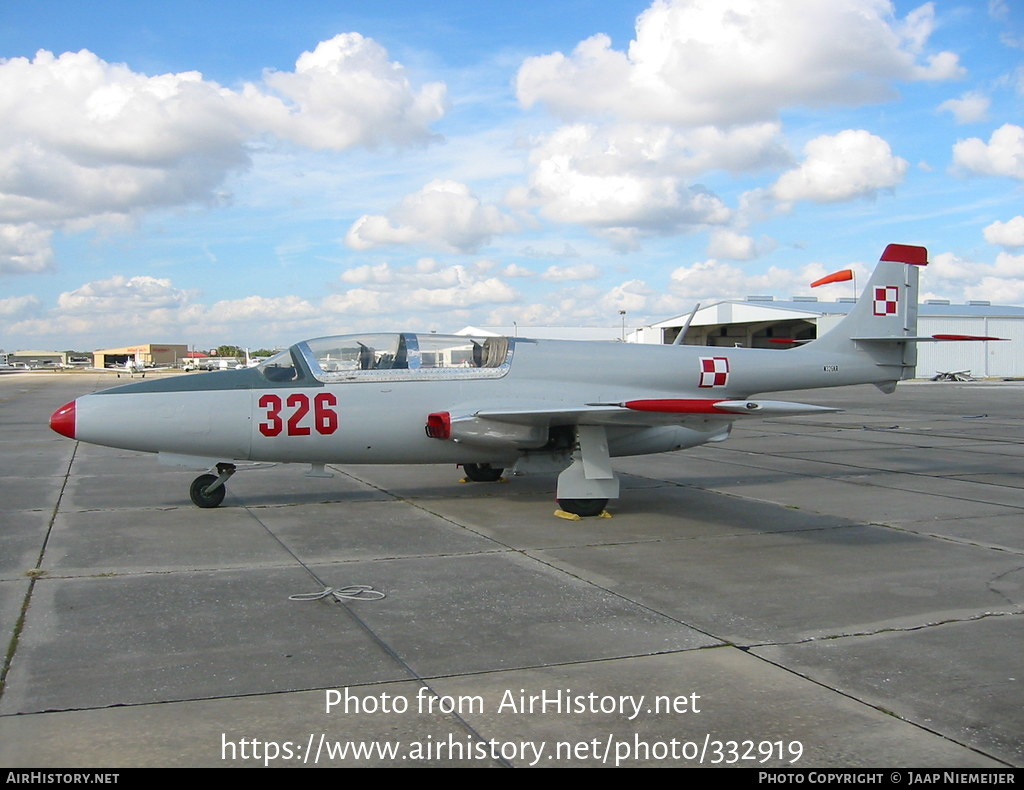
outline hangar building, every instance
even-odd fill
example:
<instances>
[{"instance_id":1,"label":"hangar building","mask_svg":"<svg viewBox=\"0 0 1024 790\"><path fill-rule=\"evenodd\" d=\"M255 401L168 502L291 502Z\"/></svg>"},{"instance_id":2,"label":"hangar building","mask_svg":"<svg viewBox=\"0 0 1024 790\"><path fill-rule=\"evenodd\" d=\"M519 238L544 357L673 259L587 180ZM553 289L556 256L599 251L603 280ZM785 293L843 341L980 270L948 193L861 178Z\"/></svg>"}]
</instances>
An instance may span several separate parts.
<instances>
[{"instance_id":1,"label":"hangar building","mask_svg":"<svg viewBox=\"0 0 1024 790\"><path fill-rule=\"evenodd\" d=\"M66 352L47 350L23 350L8 353L6 362L11 365L34 367L57 366L66 365L68 361Z\"/></svg>"},{"instance_id":2,"label":"hangar building","mask_svg":"<svg viewBox=\"0 0 1024 790\"><path fill-rule=\"evenodd\" d=\"M121 348L101 349L93 352L93 367L102 368L111 365L124 365L128 360L137 358L145 365L176 365L186 358L188 353L188 347L183 344L140 344Z\"/></svg>"},{"instance_id":3,"label":"hangar building","mask_svg":"<svg viewBox=\"0 0 1024 790\"><path fill-rule=\"evenodd\" d=\"M928 378L938 372L969 371L975 377L1024 377L1024 307L991 305L988 301L974 301L961 305L950 304L948 300L926 300L919 305L918 335L958 334L1007 338L1009 342L919 343L917 377ZM789 348L782 342L788 339L809 340L830 330L849 312L855 302L852 298L820 303L816 297L795 297L791 300L776 300L769 296L752 296L743 301L726 301L704 306L694 315L683 341L687 345L716 346L738 346L754 348ZM690 315L684 314L637 330L629 340L645 343L672 343Z\"/></svg>"}]
</instances>

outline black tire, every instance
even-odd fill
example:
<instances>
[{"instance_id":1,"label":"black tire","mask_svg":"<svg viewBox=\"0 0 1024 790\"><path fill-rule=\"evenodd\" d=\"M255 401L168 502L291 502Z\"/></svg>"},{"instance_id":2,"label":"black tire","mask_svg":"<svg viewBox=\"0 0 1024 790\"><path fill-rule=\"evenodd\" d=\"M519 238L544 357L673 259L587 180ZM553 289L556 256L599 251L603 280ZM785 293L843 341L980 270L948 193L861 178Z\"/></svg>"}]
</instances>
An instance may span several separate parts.
<instances>
[{"instance_id":1,"label":"black tire","mask_svg":"<svg viewBox=\"0 0 1024 790\"><path fill-rule=\"evenodd\" d=\"M210 474L204 474L194 479L190 487L189 493L192 501L195 505L201 508L216 508L222 503L226 494L225 486L221 485L216 489L208 493L204 493L205 489L218 479L217 476Z\"/></svg>"},{"instance_id":2,"label":"black tire","mask_svg":"<svg viewBox=\"0 0 1024 790\"><path fill-rule=\"evenodd\" d=\"M462 464L466 477L473 482L496 482L500 480L505 469L493 467L489 464Z\"/></svg>"},{"instance_id":3,"label":"black tire","mask_svg":"<svg viewBox=\"0 0 1024 790\"><path fill-rule=\"evenodd\" d=\"M566 512L583 517L595 517L601 515L608 503L608 499L557 499L560 509Z\"/></svg>"}]
</instances>

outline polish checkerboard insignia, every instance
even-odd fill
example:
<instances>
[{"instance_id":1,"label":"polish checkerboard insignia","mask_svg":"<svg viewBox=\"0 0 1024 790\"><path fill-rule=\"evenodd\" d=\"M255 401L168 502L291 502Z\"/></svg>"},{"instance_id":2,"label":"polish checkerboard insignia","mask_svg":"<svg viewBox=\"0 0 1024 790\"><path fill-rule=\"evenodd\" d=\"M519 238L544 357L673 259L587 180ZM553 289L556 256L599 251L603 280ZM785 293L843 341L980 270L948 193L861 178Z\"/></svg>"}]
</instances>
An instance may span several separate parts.
<instances>
[{"instance_id":1,"label":"polish checkerboard insignia","mask_svg":"<svg viewBox=\"0 0 1024 790\"><path fill-rule=\"evenodd\" d=\"M882 287L876 287L874 291L873 312L874 316L883 316L896 314L899 297L899 288L896 286L886 286Z\"/></svg>"},{"instance_id":2,"label":"polish checkerboard insignia","mask_svg":"<svg viewBox=\"0 0 1024 790\"><path fill-rule=\"evenodd\" d=\"M729 362L727 357L700 357L701 371L699 386L703 388L722 387L726 385L729 371Z\"/></svg>"}]
</instances>

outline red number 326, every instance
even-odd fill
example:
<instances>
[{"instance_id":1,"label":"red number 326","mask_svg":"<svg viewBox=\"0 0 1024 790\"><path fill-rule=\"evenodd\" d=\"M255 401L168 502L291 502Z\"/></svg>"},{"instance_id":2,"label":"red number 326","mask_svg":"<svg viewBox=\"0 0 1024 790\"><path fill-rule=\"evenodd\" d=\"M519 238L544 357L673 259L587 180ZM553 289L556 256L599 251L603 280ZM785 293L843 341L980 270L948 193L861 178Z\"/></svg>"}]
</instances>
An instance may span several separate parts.
<instances>
[{"instance_id":1,"label":"red number 326","mask_svg":"<svg viewBox=\"0 0 1024 790\"><path fill-rule=\"evenodd\" d=\"M285 399L276 394L265 394L258 400L258 406L266 411L265 415L266 421L260 422L258 426L260 433L268 437L276 437L283 432L288 436L310 436L314 428L320 435L330 435L336 431L339 423L338 414L334 408L337 404L336 396L329 392L318 393L312 400L312 409L309 396L300 392L294 392ZM312 412L312 429L306 418ZM291 410L288 415L283 413L285 409Z\"/></svg>"}]
</instances>

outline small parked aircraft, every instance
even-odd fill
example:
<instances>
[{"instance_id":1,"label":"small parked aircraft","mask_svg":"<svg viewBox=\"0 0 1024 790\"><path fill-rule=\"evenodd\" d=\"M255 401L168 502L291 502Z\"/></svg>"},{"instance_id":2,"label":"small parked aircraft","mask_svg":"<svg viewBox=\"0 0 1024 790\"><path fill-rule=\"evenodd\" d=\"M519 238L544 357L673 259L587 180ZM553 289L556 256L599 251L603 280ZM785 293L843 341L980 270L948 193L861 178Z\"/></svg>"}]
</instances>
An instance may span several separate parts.
<instances>
[{"instance_id":1,"label":"small parked aircraft","mask_svg":"<svg viewBox=\"0 0 1024 790\"><path fill-rule=\"evenodd\" d=\"M116 374L119 379L123 373L133 379L138 372L145 379L145 366L139 354L137 354L127 357L123 363L113 363L103 368L91 367L85 369L94 372L111 373Z\"/></svg>"},{"instance_id":2,"label":"small parked aircraft","mask_svg":"<svg viewBox=\"0 0 1024 790\"><path fill-rule=\"evenodd\" d=\"M311 464L310 474L324 476L326 463L403 464L450 463L462 466L470 481L497 481L507 468L514 474L558 473L556 497L562 510L581 516L597 516L620 491L610 458L670 451L727 439L735 422L752 418L828 413L837 409L751 397L757 393L871 383L887 393L915 371L917 342L939 340L994 340L998 338L916 335L919 267L928 264L925 247L889 244L856 305L836 327L819 338L787 351L758 349L535 340L516 337L469 337L406 332L325 337L298 343L253 368L135 383L80 397L54 412L49 423L59 434L82 441L157 454L161 462L214 471L194 478L189 493L197 507L218 507L238 461L266 461Z\"/></svg>"}]
</instances>

